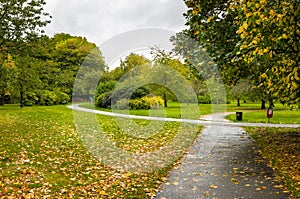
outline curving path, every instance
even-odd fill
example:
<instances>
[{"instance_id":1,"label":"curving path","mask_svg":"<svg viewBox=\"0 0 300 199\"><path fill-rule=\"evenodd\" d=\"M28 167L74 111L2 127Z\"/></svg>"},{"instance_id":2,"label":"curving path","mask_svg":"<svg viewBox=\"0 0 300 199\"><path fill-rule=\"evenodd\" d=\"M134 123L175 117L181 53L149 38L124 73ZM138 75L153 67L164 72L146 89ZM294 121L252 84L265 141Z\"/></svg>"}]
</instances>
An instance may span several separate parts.
<instances>
[{"instance_id":1,"label":"curving path","mask_svg":"<svg viewBox=\"0 0 300 199\"><path fill-rule=\"evenodd\" d=\"M145 116L131 115L116 113L97 110L80 107L80 104L73 104L66 107L68 108L79 111L86 112L103 115L109 116L126 118L131 119L142 119L146 120L163 121L168 121L183 122L187 123L203 125L226 126L240 127L244 126L263 127L285 127L296 128L300 128L300 124L281 124L261 123L257 123L235 122L231 122L225 119L225 116L229 114L234 114L234 112L220 113L213 114L202 116L199 120L183 119L169 118L155 117Z\"/></svg>"},{"instance_id":2,"label":"curving path","mask_svg":"<svg viewBox=\"0 0 300 199\"><path fill-rule=\"evenodd\" d=\"M200 135L196 140L178 165L170 172L169 176L156 193L156 199L210 199L214 198L223 199L247 199L253 198L258 199L262 198L271 199L288 199L290 195L279 188L283 186L275 179L274 171L268 165L260 155L257 147L252 140L240 126L286 127L300 127L300 125L286 124L239 123L234 123L224 119L225 115L230 113L221 113L203 116L200 120L177 119L126 115L100 111L82 108L77 105L72 105L67 107L75 110L105 115L128 118L168 121L184 122L204 125L205 127Z\"/></svg>"}]
</instances>

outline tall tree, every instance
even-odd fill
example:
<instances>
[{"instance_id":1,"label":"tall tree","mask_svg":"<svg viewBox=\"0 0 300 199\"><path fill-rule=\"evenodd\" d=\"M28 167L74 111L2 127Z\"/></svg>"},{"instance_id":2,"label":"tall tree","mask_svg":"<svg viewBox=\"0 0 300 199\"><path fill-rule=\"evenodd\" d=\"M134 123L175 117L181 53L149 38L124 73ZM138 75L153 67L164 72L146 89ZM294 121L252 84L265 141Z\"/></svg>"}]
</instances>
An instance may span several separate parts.
<instances>
[{"instance_id":1,"label":"tall tree","mask_svg":"<svg viewBox=\"0 0 300 199\"><path fill-rule=\"evenodd\" d=\"M284 0L277 1L265 0L260 1L252 0L216 0L218 1L184 0L189 10L185 14L189 28L186 32L188 36L200 42L201 46L207 49L208 53L218 65L220 71L225 81L234 84L238 82L237 79L250 77L255 85L268 96L269 105L271 106L274 98L288 104L300 103L300 94L299 90L300 80L299 74L300 70L299 66L300 30L300 8L298 0L294 1Z\"/></svg>"},{"instance_id":2,"label":"tall tree","mask_svg":"<svg viewBox=\"0 0 300 199\"><path fill-rule=\"evenodd\" d=\"M188 25L188 30L182 32L183 36L179 34L174 38L175 44L180 46L177 50L181 51L195 43L199 42L198 47L204 48L213 61L216 63L222 76L224 81L230 84L236 83L238 79L249 76L247 68L241 69L241 63L232 63L231 60L236 56L235 51L235 45L240 41L240 36L236 32L239 28L238 24L236 24L234 19L238 16L238 12L234 9L232 9L232 5L236 5L235 1L229 0L210 0L206 1L198 0L184 0L189 10L184 15L187 21L186 25ZM191 38L188 42L186 38ZM194 50L198 50L194 46Z\"/></svg>"},{"instance_id":3,"label":"tall tree","mask_svg":"<svg viewBox=\"0 0 300 199\"><path fill-rule=\"evenodd\" d=\"M16 69L15 81L16 87L19 90L20 94L20 107L24 107L24 96L26 92L33 90L34 87L39 84L39 79L36 72L38 68L38 60L29 56L30 55L27 55L23 56L15 56L15 60L17 68Z\"/></svg>"},{"instance_id":4,"label":"tall tree","mask_svg":"<svg viewBox=\"0 0 300 199\"><path fill-rule=\"evenodd\" d=\"M0 80L1 78L0 85L0 105L4 105L5 101L5 97L11 94L11 92L14 86L14 81L11 80L14 80L14 76L16 68L15 63L12 59L12 57L10 54L6 57L2 57L4 56L0 54L0 59L4 60L0 62L4 63L2 65L2 67L0 67Z\"/></svg>"},{"instance_id":5,"label":"tall tree","mask_svg":"<svg viewBox=\"0 0 300 199\"><path fill-rule=\"evenodd\" d=\"M237 45L239 52L242 56L238 61L243 62L251 66L251 72L254 76L258 87L263 88L268 97L270 105L272 105L272 99L278 99L282 102L288 104L293 104L300 103L300 76L299 78L300 69L300 4L298 0L294 1L287 0L273 1L268 0L260 1L249 1L243 0L236 6L239 13L237 20L240 26L237 32L240 36L242 40Z\"/></svg>"},{"instance_id":6,"label":"tall tree","mask_svg":"<svg viewBox=\"0 0 300 199\"><path fill-rule=\"evenodd\" d=\"M1 28L0 33L0 43L1 53L5 55L11 54L14 58L15 55L20 57L28 55L31 49L29 45L31 40L43 32L42 28L51 22L48 20L49 14L44 12L43 6L45 5L45 0L0 0L0 24ZM29 75L25 69L21 74L20 72L18 76L19 78L23 73L24 77ZM5 58L0 64L1 70L4 66ZM4 81L3 77L4 78L8 78L0 75L0 81ZM23 93L22 88L20 92L21 96ZM22 101L21 104L22 107Z\"/></svg>"},{"instance_id":7,"label":"tall tree","mask_svg":"<svg viewBox=\"0 0 300 199\"><path fill-rule=\"evenodd\" d=\"M44 33L43 27L47 25L50 21L48 20L49 14L44 11L43 7L45 4L45 0L0 0L0 24L1 28L0 35L0 46L8 48L17 48L19 43L21 43L31 38L35 35L42 33Z\"/></svg>"}]
</instances>

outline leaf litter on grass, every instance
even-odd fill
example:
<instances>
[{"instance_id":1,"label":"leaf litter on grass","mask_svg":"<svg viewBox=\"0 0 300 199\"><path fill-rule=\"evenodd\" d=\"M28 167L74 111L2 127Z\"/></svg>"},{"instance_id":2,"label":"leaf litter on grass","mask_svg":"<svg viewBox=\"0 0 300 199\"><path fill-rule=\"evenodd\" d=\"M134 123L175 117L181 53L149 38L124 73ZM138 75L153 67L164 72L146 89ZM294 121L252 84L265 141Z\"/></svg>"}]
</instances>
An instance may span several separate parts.
<instances>
[{"instance_id":1,"label":"leaf litter on grass","mask_svg":"<svg viewBox=\"0 0 300 199\"><path fill-rule=\"evenodd\" d=\"M292 192L295 197L298 198L300 197L300 129L298 128L252 128L248 127L246 129L258 145L264 158L268 160L270 165L275 171L278 175L279 180L285 183L286 187L278 186L275 188L287 189ZM263 189L263 187L259 187L259 189Z\"/></svg>"},{"instance_id":2,"label":"leaf litter on grass","mask_svg":"<svg viewBox=\"0 0 300 199\"><path fill-rule=\"evenodd\" d=\"M164 181L168 171L173 165L148 173L122 172L107 166L96 159L85 149L75 130L72 113L63 106L56 106L54 107L33 107L21 109L7 110L1 110L0 115L1 120L0 127L0 197L27 198L78 198L82 197L87 198L121 198L132 197L149 198L154 195L158 186ZM108 131L110 138L116 142L120 148L127 150L145 152L154 150L165 144L168 144L176 134L178 128L178 124L172 123L165 125L164 130L147 139L133 139L127 132L123 132L113 127L111 122L111 118L102 116L101 120Z\"/></svg>"}]
</instances>

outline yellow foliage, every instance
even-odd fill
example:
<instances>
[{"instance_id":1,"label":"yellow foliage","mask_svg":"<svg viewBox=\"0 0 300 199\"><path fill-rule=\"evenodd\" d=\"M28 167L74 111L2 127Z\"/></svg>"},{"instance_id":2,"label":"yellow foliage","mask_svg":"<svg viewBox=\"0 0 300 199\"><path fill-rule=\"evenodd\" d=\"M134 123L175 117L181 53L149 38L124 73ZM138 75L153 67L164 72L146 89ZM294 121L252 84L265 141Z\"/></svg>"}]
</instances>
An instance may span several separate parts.
<instances>
[{"instance_id":1,"label":"yellow foliage","mask_svg":"<svg viewBox=\"0 0 300 199\"><path fill-rule=\"evenodd\" d=\"M264 54L264 50L260 49L258 51L258 55L263 55Z\"/></svg>"},{"instance_id":2,"label":"yellow foliage","mask_svg":"<svg viewBox=\"0 0 300 199\"><path fill-rule=\"evenodd\" d=\"M261 76L261 78L266 79L268 77L266 73L263 73Z\"/></svg>"},{"instance_id":3,"label":"yellow foliage","mask_svg":"<svg viewBox=\"0 0 300 199\"><path fill-rule=\"evenodd\" d=\"M282 14L278 14L277 16L278 20L282 20L283 19L283 15Z\"/></svg>"},{"instance_id":4,"label":"yellow foliage","mask_svg":"<svg viewBox=\"0 0 300 199\"><path fill-rule=\"evenodd\" d=\"M283 34L282 37L283 39L287 39L288 38L286 34Z\"/></svg>"},{"instance_id":5,"label":"yellow foliage","mask_svg":"<svg viewBox=\"0 0 300 199\"><path fill-rule=\"evenodd\" d=\"M199 12L195 9L193 9L192 12L193 15L197 15Z\"/></svg>"},{"instance_id":6,"label":"yellow foliage","mask_svg":"<svg viewBox=\"0 0 300 199\"><path fill-rule=\"evenodd\" d=\"M211 22L214 17L215 16L212 16L208 18L207 21L207 22Z\"/></svg>"},{"instance_id":7,"label":"yellow foliage","mask_svg":"<svg viewBox=\"0 0 300 199\"><path fill-rule=\"evenodd\" d=\"M272 17L277 13L272 9L271 8L270 12L269 12L271 17Z\"/></svg>"},{"instance_id":8,"label":"yellow foliage","mask_svg":"<svg viewBox=\"0 0 300 199\"><path fill-rule=\"evenodd\" d=\"M6 61L4 62L3 67L7 69L15 69L16 67L15 62L13 60L12 56L9 54L8 53Z\"/></svg>"}]
</instances>

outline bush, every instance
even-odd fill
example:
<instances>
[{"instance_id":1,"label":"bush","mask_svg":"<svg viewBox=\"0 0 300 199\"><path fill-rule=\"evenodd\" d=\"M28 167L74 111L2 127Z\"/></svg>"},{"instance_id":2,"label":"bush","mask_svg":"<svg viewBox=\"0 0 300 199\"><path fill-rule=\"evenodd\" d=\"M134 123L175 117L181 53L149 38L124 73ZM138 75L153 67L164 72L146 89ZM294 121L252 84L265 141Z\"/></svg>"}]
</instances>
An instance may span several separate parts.
<instances>
[{"instance_id":1,"label":"bush","mask_svg":"<svg viewBox=\"0 0 300 199\"><path fill-rule=\"evenodd\" d=\"M98 107L104 108L108 108L111 107L111 100L112 92L108 92L106 93L100 94L96 99L96 104L94 104Z\"/></svg>"},{"instance_id":2,"label":"bush","mask_svg":"<svg viewBox=\"0 0 300 199\"><path fill-rule=\"evenodd\" d=\"M115 86L117 82L115 81L109 81L105 82L100 82L97 88L96 93L95 95L96 99L102 94L108 93L109 92L113 90L114 90Z\"/></svg>"},{"instance_id":3,"label":"bush","mask_svg":"<svg viewBox=\"0 0 300 199\"><path fill-rule=\"evenodd\" d=\"M154 97L148 97L146 96L139 99L136 99L130 100L129 105L130 109L135 109L133 110L141 109L145 109L147 110L151 108L155 109L160 108L163 104L163 100L162 98L158 96Z\"/></svg>"},{"instance_id":4,"label":"bush","mask_svg":"<svg viewBox=\"0 0 300 199\"><path fill-rule=\"evenodd\" d=\"M33 92L27 92L24 97L24 105L27 106L32 106L36 104L37 104L38 100L39 100L35 93Z\"/></svg>"},{"instance_id":5,"label":"bush","mask_svg":"<svg viewBox=\"0 0 300 199\"><path fill-rule=\"evenodd\" d=\"M150 90L147 86L144 86L137 88L134 92L131 97L131 99L137 99L141 98L150 94Z\"/></svg>"},{"instance_id":6,"label":"bush","mask_svg":"<svg viewBox=\"0 0 300 199\"><path fill-rule=\"evenodd\" d=\"M121 110L125 110L128 109L129 103L130 102L126 99L122 99L118 101L117 100L116 108Z\"/></svg>"},{"instance_id":7,"label":"bush","mask_svg":"<svg viewBox=\"0 0 300 199\"><path fill-rule=\"evenodd\" d=\"M48 90L44 90L42 91L41 92L39 98L39 105L43 105L50 106L55 105L55 101L56 102L58 98L56 94L53 92Z\"/></svg>"},{"instance_id":8,"label":"bush","mask_svg":"<svg viewBox=\"0 0 300 199\"><path fill-rule=\"evenodd\" d=\"M130 100L129 105L130 109L136 110L141 109L145 109L147 110L151 108L150 104L148 103L143 99L133 99L135 100Z\"/></svg>"},{"instance_id":9,"label":"bush","mask_svg":"<svg viewBox=\"0 0 300 199\"><path fill-rule=\"evenodd\" d=\"M150 94L150 90L147 86L143 86L138 88L134 90L133 84L125 82L127 83L121 82L113 91L115 100L118 101L122 99L129 99L127 98L134 99L139 99Z\"/></svg>"},{"instance_id":10,"label":"bush","mask_svg":"<svg viewBox=\"0 0 300 199\"><path fill-rule=\"evenodd\" d=\"M201 104L211 104L211 99L209 94L204 94L206 95L198 96L198 103Z\"/></svg>"},{"instance_id":11,"label":"bush","mask_svg":"<svg viewBox=\"0 0 300 199\"><path fill-rule=\"evenodd\" d=\"M49 106L61 104L66 104L70 99L70 98L67 94L60 91L56 91L42 90L43 91L39 91L39 93L37 95L39 99L38 102L39 105L44 105Z\"/></svg>"},{"instance_id":12,"label":"bush","mask_svg":"<svg viewBox=\"0 0 300 199\"><path fill-rule=\"evenodd\" d=\"M102 107L102 102L104 97L106 93L105 93L98 95L98 96L95 101L95 105L98 107Z\"/></svg>"},{"instance_id":13,"label":"bush","mask_svg":"<svg viewBox=\"0 0 300 199\"><path fill-rule=\"evenodd\" d=\"M54 92L57 96L57 100L56 104L66 104L70 101L70 97L65 93L60 91L54 91Z\"/></svg>"}]
</instances>

